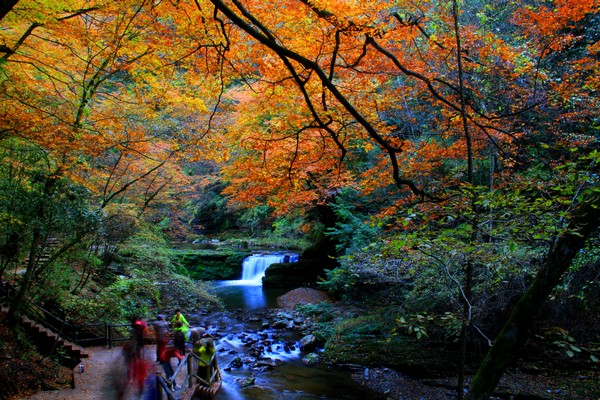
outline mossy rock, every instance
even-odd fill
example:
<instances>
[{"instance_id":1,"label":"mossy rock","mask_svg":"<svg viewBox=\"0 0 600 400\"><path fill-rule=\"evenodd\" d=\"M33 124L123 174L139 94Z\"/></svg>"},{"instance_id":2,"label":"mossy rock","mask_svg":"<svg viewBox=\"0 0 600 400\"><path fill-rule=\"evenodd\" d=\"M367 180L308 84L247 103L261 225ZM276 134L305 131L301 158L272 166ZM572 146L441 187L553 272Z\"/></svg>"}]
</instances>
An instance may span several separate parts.
<instances>
[{"instance_id":1,"label":"mossy rock","mask_svg":"<svg viewBox=\"0 0 600 400\"><path fill-rule=\"evenodd\" d=\"M332 327L332 333L327 340L323 357L324 362L334 364L345 364L369 366L387 366L412 375L430 375L437 372L442 375L450 369L456 357L432 345L425 339L420 340L413 337L390 334L391 321L383 309L378 311L372 310L369 314L342 318L337 320Z\"/></svg>"},{"instance_id":2,"label":"mossy rock","mask_svg":"<svg viewBox=\"0 0 600 400\"><path fill-rule=\"evenodd\" d=\"M425 342L402 337L396 338L375 337L368 335L349 338L342 335L337 335L327 341L323 355L323 362L338 365L343 364L373 366L388 366L398 371L416 375L430 376L435 373L442 375L453 369L454 362L449 356L435 349L428 348Z\"/></svg>"},{"instance_id":3,"label":"mossy rock","mask_svg":"<svg viewBox=\"0 0 600 400\"><path fill-rule=\"evenodd\" d=\"M203 250L177 251L173 253L173 260L179 272L197 280L228 280L239 279L242 269L242 265L244 258L250 255L247 251L237 251L229 249L227 250Z\"/></svg>"}]
</instances>

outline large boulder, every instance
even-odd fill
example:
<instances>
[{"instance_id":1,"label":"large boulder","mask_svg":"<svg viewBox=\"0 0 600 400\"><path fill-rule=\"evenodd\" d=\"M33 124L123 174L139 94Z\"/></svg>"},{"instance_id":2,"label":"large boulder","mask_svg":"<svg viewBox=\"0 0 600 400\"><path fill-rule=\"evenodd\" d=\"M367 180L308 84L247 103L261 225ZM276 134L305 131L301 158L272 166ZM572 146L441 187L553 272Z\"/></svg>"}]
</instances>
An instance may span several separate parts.
<instances>
[{"instance_id":1,"label":"large boulder","mask_svg":"<svg viewBox=\"0 0 600 400\"><path fill-rule=\"evenodd\" d=\"M309 334L305 336L300 340L300 349L303 351L311 351L316 349L318 344L318 340L316 336L312 334Z\"/></svg>"},{"instance_id":2,"label":"large boulder","mask_svg":"<svg viewBox=\"0 0 600 400\"><path fill-rule=\"evenodd\" d=\"M338 265L336 258L335 245L328 240L322 240L304 251L299 257L299 261L291 263L278 263L270 265L265 272L262 282L264 287L275 287L284 288L288 287L311 286L321 279L325 277L325 270L333 269Z\"/></svg>"},{"instance_id":3,"label":"large boulder","mask_svg":"<svg viewBox=\"0 0 600 400\"><path fill-rule=\"evenodd\" d=\"M277 298L277 303L279 307L287 309L294 309L297 305L316 304L323 302L333 303L333 300L325 291L302 287L301 288L297 288L290 291Z\"/></svg>"}]
</instances>

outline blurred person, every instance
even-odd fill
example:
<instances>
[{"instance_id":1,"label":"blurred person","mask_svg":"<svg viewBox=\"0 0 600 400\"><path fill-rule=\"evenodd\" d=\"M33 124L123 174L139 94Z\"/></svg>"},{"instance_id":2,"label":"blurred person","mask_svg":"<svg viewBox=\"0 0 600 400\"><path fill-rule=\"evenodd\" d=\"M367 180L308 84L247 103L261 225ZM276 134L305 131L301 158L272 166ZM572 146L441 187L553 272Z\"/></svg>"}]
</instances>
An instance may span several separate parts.
<instances>
[{"instance_id":1,"label":"blurred person","mask_svg":"<svg viewBox=\"0 0 600 400\"><path fill-rule=\"evenodd\" d=\"M199 378L201 378L200 384L206 386L210 386L210 379L214 371L218 368L217 364L216 351L214 344L214 340L211 338L204 338L197 341L193 344L193 352L200 358L198 361L197 374Z\"/></svg>"},{"instance_id":2,"label":"blurred person","mask_svg":"<svg viewBox=\"0 0 600 400\"><path fill-rule=\"evenodd\" d=\"M167 337L168 328L168 324L165 319L164 315L160 314L157 316L157 320L153 324L156 340L156 360L160 363L160 356L162 352L165 348L168 340Z\"/></svg>"},{"instance_id":3,"label":"blurred person","mask_svg":"<svg viewBox=\"0 0 600 400\"><path fill-rule=\"evenodd\" d=\"M160 356L160 363L165 373L167 380L171 380L173 378L174 372L173 368L171 364L171 359L176 357L180 363L185 358L176 347L172 346L166 346L163 350ZM174 389L178 389L176 385L174 385Z\"/></svg>"},{"instance_id":4,"label":"blurred person","mask_svg":"<svg viewBox=\"0 0 600 400\"><path fill-rule=\"evenodd\" d=\"M186 340L182 327L182 323L180 322L176 322L175 324L174 331L174 335L173 342L175 347L179 350L182 355L186 355L186 348L185 344Z\"/></svg>"}]
</instances>

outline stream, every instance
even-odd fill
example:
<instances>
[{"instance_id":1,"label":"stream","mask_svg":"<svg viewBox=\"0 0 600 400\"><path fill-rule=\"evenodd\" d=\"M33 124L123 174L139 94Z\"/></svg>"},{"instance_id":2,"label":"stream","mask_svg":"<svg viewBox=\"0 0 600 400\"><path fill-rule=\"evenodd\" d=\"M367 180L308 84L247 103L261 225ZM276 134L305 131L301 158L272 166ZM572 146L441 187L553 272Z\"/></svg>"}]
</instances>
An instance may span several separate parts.
<instances>
[{"instance_id":1,"label":"stream","mask_svg":"<svg viewBox=\"0 0 600 400\"><path fill-rule=\"evenodd\" d=\"M300 333L293 329L281 328L277 329L266 323L269 309L277 308L276 298L290 289L263 289L261 280L265 270L271 263L281 262L285 259L291 262L297 260L297 255L286 253L280 254L254 255L244 260L243 275L240 280L214 282L213 292L222 299L225 305L225 311L189 316L191 326L204 326L215 338L219 364L223 375L223 384L216 398L218 400L269 400L273 399L298 400L327 399L356 400L372 397L363 388L352 380L349 371L337 371L318 366L314 367L306 366L302 361L302 357L309 353L299 350ZM254 383L244 387L240 386L239 381L254 377ZM242 360L244 364L230 367L237 357ZM323 349L318 349L314 352L319 353Z\"/></svg>"}]
</instances>

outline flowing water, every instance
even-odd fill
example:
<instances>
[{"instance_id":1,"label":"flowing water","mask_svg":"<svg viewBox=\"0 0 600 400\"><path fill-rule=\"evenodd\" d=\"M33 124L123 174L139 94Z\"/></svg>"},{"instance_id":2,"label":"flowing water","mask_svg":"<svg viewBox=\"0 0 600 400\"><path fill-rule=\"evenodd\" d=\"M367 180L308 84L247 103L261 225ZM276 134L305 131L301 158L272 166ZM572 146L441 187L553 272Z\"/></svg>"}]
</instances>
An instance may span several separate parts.
<instances>
[{"instance_id":1,"label":"flowing water","mask_svg":"<svg viewBox=\"0 0 600 400\"><path fill-rule=\"evenodd\" d=\"M294 330L273 328L263 323L269 314L269 310L277 307L276 298L288 291L281 289L266 289L262 287L261 280L268 265L277 262L293 262L297 260L297 255L288 253L254 255L244 260L243 275L240 280L215 282L214 291L224 302L226 310L222 312L191 316L191 324L203 326L217 338L218 361L223 375L223 385L217 396L217 400L314 400L327 400L334 399L347 400L370 399L370 395L360 386L352 380L348 371L335 371L320 367L309 367L303 364L301 360L306 353L299 350L300 333ZM261 359L266 358L271 365L258 367L250 362L250 354L257 343L263 351ZM242 379L254 377L254 384L242 388L238 382ZM246 362L240 367L227 368L237 356Z\"/></svg>"}]
</instances>

